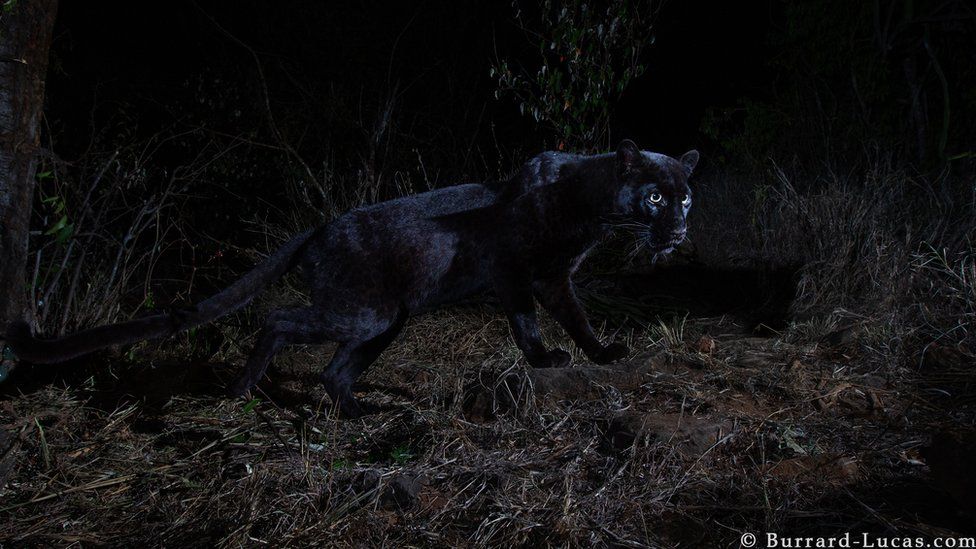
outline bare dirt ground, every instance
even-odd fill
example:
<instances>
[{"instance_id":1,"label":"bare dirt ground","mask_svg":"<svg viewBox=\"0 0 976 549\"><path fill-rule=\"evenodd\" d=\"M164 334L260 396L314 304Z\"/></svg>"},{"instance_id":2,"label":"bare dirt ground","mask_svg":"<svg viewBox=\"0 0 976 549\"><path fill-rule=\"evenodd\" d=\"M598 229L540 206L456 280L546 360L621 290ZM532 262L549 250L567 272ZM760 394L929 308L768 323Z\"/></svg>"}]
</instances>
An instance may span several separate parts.
<instances>
[{"instance_id":1,"label":"bare dirt ground","mask_svg":"<svg viewBox=\"0 0 976 549\"><path fill-rule=\"evenodd\" d=\"M737 546L742 532L808 535L860 532L907 536L972 535L971 436L944 428L971 415L973 378L965 358L949 348L940 350L912 369L879 361L871 347L874 327L855 318L755 335L733 316L673 317L617 332L634 351L625 363L595 367L576 353L572 369L531 371L515 351L501 315L488 307L466 307L418 318L366 377L361 397L381 410L360 421L337 421L313 377L329 357L328 348L299 348L285 354L252 401L224 398L221 385L237 370L231 362L163 360L167 344L144 347L135 359L102 356L100 361L32 371L0 389L0 545L191 545L632 546ZM556 327L545 325L549 342L572 349Z\"/></svg>"}]
</instances>

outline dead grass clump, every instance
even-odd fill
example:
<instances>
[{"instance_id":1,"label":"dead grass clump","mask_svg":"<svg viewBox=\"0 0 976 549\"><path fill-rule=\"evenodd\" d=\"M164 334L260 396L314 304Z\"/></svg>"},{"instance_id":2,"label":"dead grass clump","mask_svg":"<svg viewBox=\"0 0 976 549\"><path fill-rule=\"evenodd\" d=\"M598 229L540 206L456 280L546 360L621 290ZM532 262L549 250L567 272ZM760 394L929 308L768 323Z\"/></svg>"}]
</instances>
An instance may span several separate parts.
<instances>
[{"instance_id":1,"label":"dead grass clump","mask_svg":"<svg viewBox=\"0 0 976 549\"><path fill-rule=\"evenodd\" d=\"M957 191L965 186L948 176L934 178L912 177L880 164L861 174L832 174L818 179L789 174L777 168L772 179L751 181L732 178L703 182L701 207L692 229L699 257L707 263L722 265L792 265L800 267L796 297L792 306L793 328L809 338L815 331L823 338L858 325L859 340L885 360L903 361L933 341L972 342L971 277L974 205Z\"/></svg>"},{"instance_id":2,"label":"dead grass clump","mask_svg":"<svg viewBox=\"0 0 976 549\"><path fill-rule=\"evenodd\" d=\"M930 336L933 345L955 347L962 352L972 352L976 347L976 248L970 243L960 251L952 252L948 248L921 250L914 255L914 268L918 274L915 291L920 300L916 319L919 324L919 330Z\"/></svg>"}]
</instances>

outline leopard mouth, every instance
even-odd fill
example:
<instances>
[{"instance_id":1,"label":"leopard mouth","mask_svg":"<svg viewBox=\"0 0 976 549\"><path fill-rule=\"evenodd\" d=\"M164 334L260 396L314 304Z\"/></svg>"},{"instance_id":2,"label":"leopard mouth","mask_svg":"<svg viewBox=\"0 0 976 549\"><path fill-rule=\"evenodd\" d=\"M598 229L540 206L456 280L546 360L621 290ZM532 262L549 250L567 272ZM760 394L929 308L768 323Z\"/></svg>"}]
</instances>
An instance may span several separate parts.
<instances>
[{"instance_id":1,"label":"leopard mouth","mask_svg":"<svg viewBox=\"0 0 976 549\"><path fill-rule=\"evenodd\" d=\"M667 254L671 252L685 239L682 238L678 239L673 239L660 243L655 243L650 245L651 251L656 254Z\"/></svg>"},{"instance_id":2,"label":"leopard mouth","mask_svg":"<svg viewBox=\"0 0 976 549\"><path fill-rule=\"evenodd\" d=\"M666 255L672 252L685 240L685 236L663 240L657 237L657 231L655 231L648 225L642 223L635 226L632 224L625 228L635 228L636 238L635 246L631 255L635 255L642 250L649 253L654 256Z\"/></svg>"}]
</instances>

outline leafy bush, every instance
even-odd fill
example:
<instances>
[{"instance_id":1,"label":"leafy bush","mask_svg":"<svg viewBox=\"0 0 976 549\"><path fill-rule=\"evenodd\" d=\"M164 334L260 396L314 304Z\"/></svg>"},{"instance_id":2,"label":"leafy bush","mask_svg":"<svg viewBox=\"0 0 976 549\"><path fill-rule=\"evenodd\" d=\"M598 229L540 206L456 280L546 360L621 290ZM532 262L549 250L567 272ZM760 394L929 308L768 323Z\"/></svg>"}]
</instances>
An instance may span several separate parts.
<instances>
[{"instance_id":1,"label":"leafy bush","mask_svg":"<svg viewBox=\"0 0 976 549\"><path fill-rule=\"evenodd\" d=\"M497 81L496 97L513 96L522 114L530 116L557 140L557 148L578 151L589 151L606 147L609 137L609 125L613 102L620 97L631 81L647 69L640 61L642 49L652 42L651 25L655 3L651 1L612 0L603 8L582 0L559 2L548 0L542 3L539 22L531 22L516 2L516 18L538 51L541 65L534 72L528 68L512 67L513 61L497 60L490 73Z\"/></svg>"}]
</instances>

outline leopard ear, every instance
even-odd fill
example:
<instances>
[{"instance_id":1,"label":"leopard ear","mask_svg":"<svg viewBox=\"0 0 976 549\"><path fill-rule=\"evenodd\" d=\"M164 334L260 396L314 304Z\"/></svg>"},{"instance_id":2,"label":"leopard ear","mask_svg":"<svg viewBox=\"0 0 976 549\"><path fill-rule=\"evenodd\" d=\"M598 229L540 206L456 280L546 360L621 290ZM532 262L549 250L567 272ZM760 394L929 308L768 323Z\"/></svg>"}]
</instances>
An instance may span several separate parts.
<instances>
[{"instance_id":1,"label":"leopard ear","mask_svg":"<svg viewBox=\"0 0 976 549\"><path fill-rule=\"evenodd\" d=\"M690 175L693 171L697 164L699 160L700 156L697 150L690 150L682 155L679 160L682 165L688 174Z\"/></svg>"},{"instance_id":2,"label":"leopard ear","mask_svg":"<svg viewBox=\"0 0 976 549\"><path fill-rule=\"evenodd\" d=\"M638 146L631 140L625 139L620 142L617 149L616 158L618 175L624 175L632 171L643 163L643 158Z\"/></svg>"}]
</instances>

